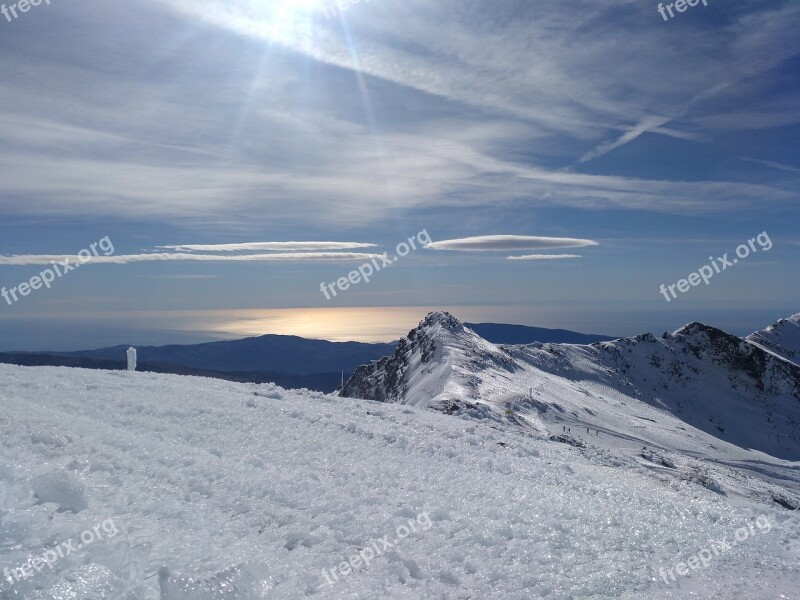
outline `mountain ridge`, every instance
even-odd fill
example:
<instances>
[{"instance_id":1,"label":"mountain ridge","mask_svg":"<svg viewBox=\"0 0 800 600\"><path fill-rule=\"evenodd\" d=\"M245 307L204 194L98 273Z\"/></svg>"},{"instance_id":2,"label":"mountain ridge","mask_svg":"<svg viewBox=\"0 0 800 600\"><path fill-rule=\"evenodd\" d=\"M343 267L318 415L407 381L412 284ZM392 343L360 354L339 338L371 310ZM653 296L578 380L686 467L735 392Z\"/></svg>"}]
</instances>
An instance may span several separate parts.
<instances>
[{"instance_id":1,"label":"mountain ridge","mask_svg":"<svg viewBox=\"0 0 800 600\"><path fill-rule=\"evenodd\" d=\"M752 333L745 338L750 342L800 366L800 312L787 318L780 319L763 330Z\"/></svg>"},{"instance_id":2,"label":"mountain ridge","mask_svg":"<svg viewBox=\"0 0 800 600\"><path fill-rule=\"evenodd\" d=\"M585 345L561 344L494 345L482 339L447 313L433 313L406 337L393 355L360 367L345 384L341 396L403 403L455 413L505 420L509 409L517 421L542 434L554 434L553 424L575 424L583 428L620 433L637 419L645 419L675 431L689 425L709 444L722 443L788 460L800 460L800 367L744 339L695 321L657 339L652 333ZM669 444L665 430L647 432L651 443ZM446 333L435 324L447 322ZM481 350L475 353L465 352L471 348Z\"/></svg>"}]
</instances>

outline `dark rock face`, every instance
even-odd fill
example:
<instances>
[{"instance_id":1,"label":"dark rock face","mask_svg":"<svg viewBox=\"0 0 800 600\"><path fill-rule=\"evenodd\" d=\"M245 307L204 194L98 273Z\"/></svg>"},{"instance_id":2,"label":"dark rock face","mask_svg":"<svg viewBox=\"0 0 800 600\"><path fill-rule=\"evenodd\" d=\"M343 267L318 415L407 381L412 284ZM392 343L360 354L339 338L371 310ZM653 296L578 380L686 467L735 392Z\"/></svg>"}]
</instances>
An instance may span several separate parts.
<instances>
[{"instance_id":1,"label":"dark rock face","mask_svg":"<svg viewBox=\"0 0 800 600\"><path fill-rule=\"evenodd\" d=\"M408 370L411 356L419 350L421 363L426 364L430 362L436 350L436 344L430 331L437 324L456 335L464 331L463 324L447 312L435 312L429 314L420 325L399 341L395 352L391 355L358 367L345 384L340 394L344 397L370 399L385 402L400 402L404 397L406 389L404 377Z\"/></svg>"},{"instance_id":2,"label":"dark rock face","mask_svg":"<svg viewBox=\"0 0 800 600\"><path fill-rule=\"evenodd\" d=\"M398 402L402 399L404 390L403 376L407 367L402 360L405 353L405 345L399 345L395 353L391 356L382 358L369 364L358 367L354 373L345 384L340 394L344 397L368 399L384 402Z\"/></svg>"},{"instance_id":3,"label":"dark rock face","mask_svg":"<svg viewBox=\"0 0 800 600\"><path fill-rule=\"evenodd\" d=\"M734 373L743 373L752 379L759 391L774 394L786 393L800 400L800 367L776 357L757 346L742 339L718 329L699 323L692 323L675 332L675 339L682 341L689 350L699 359L708 359Z\"/></svg>"}]
</instances>

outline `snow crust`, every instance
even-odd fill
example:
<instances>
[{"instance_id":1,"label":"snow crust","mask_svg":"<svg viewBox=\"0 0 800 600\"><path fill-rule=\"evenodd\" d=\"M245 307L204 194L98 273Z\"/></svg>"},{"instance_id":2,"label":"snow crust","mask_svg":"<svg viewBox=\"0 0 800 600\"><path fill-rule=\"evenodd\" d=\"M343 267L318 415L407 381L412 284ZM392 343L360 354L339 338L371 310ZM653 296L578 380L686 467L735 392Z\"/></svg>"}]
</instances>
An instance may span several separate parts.
<instances>
[{"instance_id":1,"label":"snow crust","mask_svg":"<svg viewBox=\"0 0 800 600\"><path fill-rule=\"evenodd\" d=\"M0 569L13 568L111 518L120 533L100 539L19 582L0 581L0 598L48 600L125 598L130 600L350 598L531 599L796 598L799 587L800 531L796 514L763 500L719 491L698 481L672 476L670 450L640 452L639 442L608 436L604 443L571 432L575 445L548 439L569 422L542 417L535 428L464 414L449 415L405 405L339 398L311 392L170 375L0 365ZM711 565L667 585L658 574L761 516L770 519L772 531L755 535L713 560ZM377 539L396 540L399 526L426 512L432 527L409 534L372 562L330 584L323 575ZM570 402L603 394L594 407L627 401L588 376L574 390ZM797 470L800 465L764 460L765 469ZM617 430L647 422L632 417ZM536 393L543 393L553 382L542 379ZM587 374L597 367L595 361L586 361Z\"/></svg>"}]
</instances>

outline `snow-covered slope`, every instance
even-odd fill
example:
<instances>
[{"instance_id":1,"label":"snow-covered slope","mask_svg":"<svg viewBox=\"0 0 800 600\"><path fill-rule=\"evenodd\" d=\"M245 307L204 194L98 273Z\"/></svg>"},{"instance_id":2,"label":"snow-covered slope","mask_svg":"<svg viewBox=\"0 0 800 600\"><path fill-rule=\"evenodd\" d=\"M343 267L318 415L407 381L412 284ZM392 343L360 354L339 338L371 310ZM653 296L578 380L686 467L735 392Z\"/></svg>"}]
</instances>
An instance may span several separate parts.
<instances>
[{"instance_id":1,"label":"snow-covered slope","mask_svg":"<svg viewBox=\"0 0 800 600\"><path fill-rule=\"evenodd\" d=\"M693 479L668 476L668 461L651 449L627 455L585 442L583 447L552 442L534 430L494 420L474 419L466 410L454 416L403 405L339 398L260 385L169 375L0 365L0 568L19 569L52 548L75 546L62 557L16 584L0 578L0 598L34 600L124 599L128 600L355 599L626 599L630 600L795 598L799 588L800 530L795 514L771 502L721 494ZM710 564L674 581L664 575L702 552L710 553ZM354 571L342 561L375 548L370 564L354 562ZM83 546L80 535L95 530L101 537ZM714 478L728 467L711 466L708 473ZM584 390L591 395L602 389L599 383Z\"/></svg>"},{"instance_id":2,"label":"snow-covered slope","mask_svg":"<svg viewBox=\"0 0 800 600\"><path fill-rule=\"evenodd\" d=\"M800 312L788 318L781 319L764 330L753 333L747 336L747 340L796 364L800 365Z\"/></svg>"},{"instance_id":3,"label":"snow-covered slope","mask_svg":"<svg viewBox=\"0 0 800 600\"><path fill-rule=\"evenodd\" d=\"M661 424L674 419L682 422L671 426L687 425L725 443L790 460L800 460L800 368L720 330L694 322L670 335L657 339L650 334L587 346L550 345L521 347L514 356L532 367L520 380L535 379L540 371L559 378L554 384L549 395L556 395L573 408L589 408L599 400L603 406L594 406L597 416L615 419L629 413ZM588 394L576 405L572 391L577 386L587 388ZM620 432L628 433L630 420L621 422ZM548 403L548 390L536 396ZM652 409L663 415L655 418ZM592 424L595 419L583 419Z\"/></svg>"},{"instance_id":4,"label":"snow-covered slope","mask_svg":"<svg viewBox=\"0 0 800 600\"><path fill-rule=\"evenodd\" d=\"M709 465L725 464L732 469L720 471L707 483L723 492L783 501L799 507L798 464L786 461L800 461L800 368L737 337L696 322L658 339L650 334L589 345L541 344L489 347L450 315L434 312L402 343L405 351L359 369L344 387L343 395L426 406L522 427L533 433L639 460L643 445L655 450L679 468L666 470L672 476L704 479ZM448 322L447 335L438 327L441 322ZM475 356L463 348L482 348ZM789 485L789 498L780 488ZM427 361L415 359L418 355L430 357Z\"/></svg>"}]
</instances>

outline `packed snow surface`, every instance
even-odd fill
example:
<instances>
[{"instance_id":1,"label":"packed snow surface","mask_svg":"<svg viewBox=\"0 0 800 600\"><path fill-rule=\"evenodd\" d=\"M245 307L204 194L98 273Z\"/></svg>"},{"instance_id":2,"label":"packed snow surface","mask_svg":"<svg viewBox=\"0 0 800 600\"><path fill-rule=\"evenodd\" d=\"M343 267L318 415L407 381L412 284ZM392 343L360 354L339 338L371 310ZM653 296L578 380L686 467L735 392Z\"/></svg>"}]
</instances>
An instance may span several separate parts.
<instances>
[{"instance_id":1,"label":"packed snow surface","mask_svg":"<svg viewBox=\"0 0 800 600\"><path fill-rule=\"evenodd\" d=\"M796 598L800 587L800 529L795 511L640 466L656 462L666 471L670 461L648 450L594 446L591 438L561 444L536 429L468 415L447 415L412 406L339 398L315 393L181 376L0 365L0 570L0 598L48 600L125 598L166 600L343 598L490 599L717 598L727 600ZM662 574L724 539L731 546L713 554L708 565L666 581ZM17 580L15 572L66 544L65 555ZM368 547L376 556L352 569L341 564ZM784 462L786 472L800 467Z\"/></svg>"}]
</instances>

